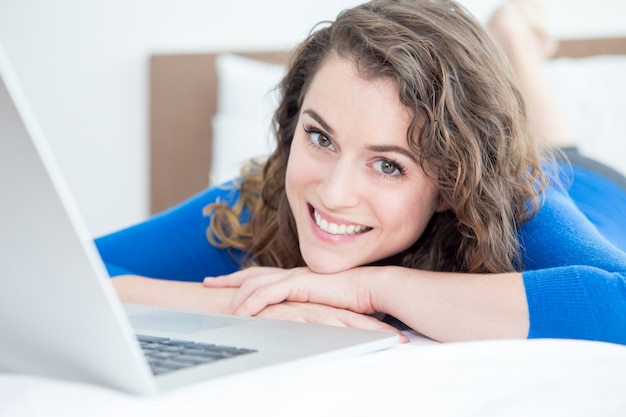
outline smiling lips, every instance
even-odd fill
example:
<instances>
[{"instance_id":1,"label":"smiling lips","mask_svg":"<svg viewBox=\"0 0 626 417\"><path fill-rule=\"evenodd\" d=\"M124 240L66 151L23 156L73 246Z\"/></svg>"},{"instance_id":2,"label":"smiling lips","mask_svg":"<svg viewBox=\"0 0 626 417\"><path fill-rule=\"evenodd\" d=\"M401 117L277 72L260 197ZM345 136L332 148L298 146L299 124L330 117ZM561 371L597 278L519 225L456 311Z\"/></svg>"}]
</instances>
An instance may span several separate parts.
<instances>
[{"instance_id":1,"label":"smiling lips","mask_svg":"<svg viewBox=\"0 0 626 417\"><path fill-rule=\"evenodd\" d=\"M364 225L346 224L339 224L331 222L321 217L321 215L314 209L312 209L313 219L314 217L315 222L320 229L330 234L337 235L354 235L367 232L373 228Z\"/></svg>"}]
</instances>

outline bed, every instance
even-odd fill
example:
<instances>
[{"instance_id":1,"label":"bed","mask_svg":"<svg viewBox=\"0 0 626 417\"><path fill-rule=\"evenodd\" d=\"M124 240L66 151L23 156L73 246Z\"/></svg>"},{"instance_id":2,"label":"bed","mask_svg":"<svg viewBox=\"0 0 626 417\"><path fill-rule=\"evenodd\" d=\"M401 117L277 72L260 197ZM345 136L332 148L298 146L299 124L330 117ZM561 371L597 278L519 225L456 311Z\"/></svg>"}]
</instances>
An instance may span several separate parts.
<instances>
[{"instance_id":1,"label":"bed","mask_svg":"<svg viewBox=\"0 0 626 417\"><path fill-rule=\"evenodd\" d=\"M412 334L410 344L367 355L314 361L267 369L199 384L163 395L149 398L138 398L104 388L33 376L0 374L0 416L22 417L57 416L201 416L218 413L222 416L272 415L277 416L363 415L428 416L617 416L626 414L626 346L595 342L566 340L510 340L439 344ZM226 159L242 157L242 150L253 155L267 151L269 143L268 113L275 102L265 90L279 79L288 52L274 52L155 55L150 59L151 144L152 177L151 210L157 212L183 200L237 168L237 162L223 164ZM574 83L579 94L588 83L596 90L590 78L608 65L623 79L626 38L563 41L553 72L566 88ZM265 138L258 147L236 143L235 135ZM237 152L222 147L222 137L227 137ZM586 61L598 53L604 57L601 61ZM253 89L258 98L250 110ZM574 78L562 76L571 71L575 74ZM234 97L218 97L230 91ZM218 73L228 77L218 80ZM249 85L264 84L259 88Z\"/></svg>"}]
</instances>

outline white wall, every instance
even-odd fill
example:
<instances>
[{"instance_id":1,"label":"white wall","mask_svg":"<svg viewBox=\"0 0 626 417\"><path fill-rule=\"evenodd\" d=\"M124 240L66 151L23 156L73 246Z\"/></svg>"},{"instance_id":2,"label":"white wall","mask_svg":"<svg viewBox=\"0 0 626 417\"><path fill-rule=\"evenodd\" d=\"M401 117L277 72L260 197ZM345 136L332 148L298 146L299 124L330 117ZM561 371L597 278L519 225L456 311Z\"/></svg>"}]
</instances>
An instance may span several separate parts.
<instances>
[{"instance_id":1,"label":"white wall","mask_svg":"<svg viewBox=\"0 0 626 417\"><path fill-rule=\"evenodd\" d=\"M148 213L148 143L147 58L151 53L237 49L268 49L291 46L305 36L315 22L334 17L340 9L356 4L361 0L266 0L262 2L255 0L109 0L105 1L73 0L0 0L0 39L58 159L93 235L100 235L143 219ZM626 35L626 3L621 0L544 0L551 32L562 37ZM465 4L481 18L486 18L498 0L464 0Z\"/></svg>"}]
</instances>

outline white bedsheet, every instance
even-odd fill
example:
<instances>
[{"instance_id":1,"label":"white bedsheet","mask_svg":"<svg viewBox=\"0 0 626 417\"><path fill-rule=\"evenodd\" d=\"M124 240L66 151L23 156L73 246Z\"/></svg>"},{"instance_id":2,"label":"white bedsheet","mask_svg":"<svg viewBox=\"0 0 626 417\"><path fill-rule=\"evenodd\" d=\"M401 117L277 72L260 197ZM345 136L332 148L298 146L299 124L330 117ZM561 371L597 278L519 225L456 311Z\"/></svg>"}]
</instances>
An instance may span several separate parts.
<instances>
[{"instance_id":1,"label":"white bedsheet","mask_svg":"<svg viewBox=\"0 0 626 417\"><path fill-rule=\"evenodd\" d=\"M604 343L566 340L511 340L446 344L422 343L417 339L416 343L349 359L305 362L257 371L195 385L155 397L135 397L98 387L21 375L0 374L0 416L22 417L59 416L185 416L378 416L559 416L626 416L626 347Z\"/></svg>"}]
</instances>

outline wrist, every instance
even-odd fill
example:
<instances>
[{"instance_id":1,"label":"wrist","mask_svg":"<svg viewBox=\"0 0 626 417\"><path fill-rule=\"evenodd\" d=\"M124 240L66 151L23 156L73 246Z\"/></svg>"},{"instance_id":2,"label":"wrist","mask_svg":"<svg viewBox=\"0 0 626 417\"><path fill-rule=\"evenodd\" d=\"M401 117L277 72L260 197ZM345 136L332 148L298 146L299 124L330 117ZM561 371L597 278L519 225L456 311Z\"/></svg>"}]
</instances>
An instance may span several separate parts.
<instances>
[{"instance_id":1,"label":"wrist","mask_svg":"<svg viewBox=\"0 0 626 417\"><path fill-rule=\"evenodd\" d=\"M141 304L214 313L222 313L230 304L233 296L237 289L227 288L206 288L200 283L175 281L128 275L113 278L112 282L121 301L125 303Z\"/></svg>"},{"instance_id":2,"label":"wrist","mask_svg":"<svg viewBox=\"0 0 626 417\"><path fill-rule=\"evenodd\" d=\"M379 267L368 267L362 275L366 282L369 293L370 303L375 312L379 313L392 314L394 304L392 294L399 289L399 277L401 272L401 268L394 266L383 266Z\"/></svg>"}]
</instances>

